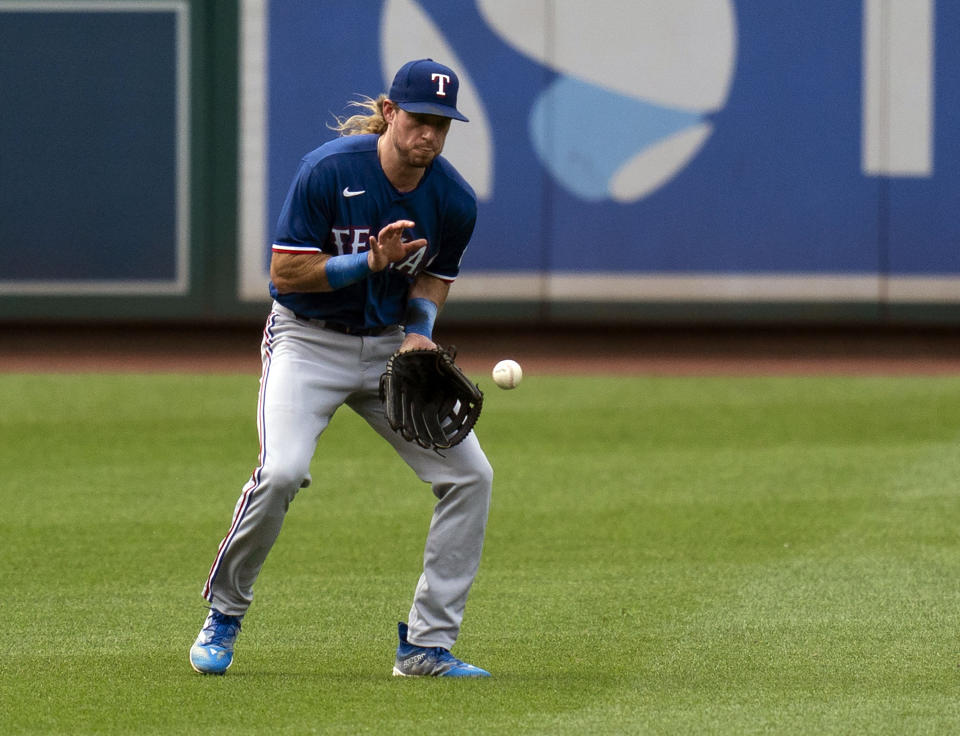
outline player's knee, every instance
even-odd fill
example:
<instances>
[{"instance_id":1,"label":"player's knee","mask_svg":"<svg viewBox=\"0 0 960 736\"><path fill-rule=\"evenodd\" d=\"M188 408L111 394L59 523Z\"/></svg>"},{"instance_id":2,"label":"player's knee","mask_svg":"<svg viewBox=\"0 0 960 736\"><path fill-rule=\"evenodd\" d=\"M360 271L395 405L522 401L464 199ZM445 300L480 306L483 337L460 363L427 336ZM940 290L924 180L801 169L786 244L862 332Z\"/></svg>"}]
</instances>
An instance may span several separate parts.
<instances>
[{"instance_id":1,"label":"player's knee","mask_svg":"<svg viewBox=\"0 0 960 736\"><path fill-rule=\"evenodd\" d=\"M477 463L474 471L476 474L476 483L488 489L492 487L494 472L492 466L484 455Z\"/></svg>"},{"instance_id":2,"label":"player's knee","mask_svg":"<svg viewBox=\"0 0 960 736\"><path fill-rule=\"evenodd\" d=\"M492 486L494 472L492 466L485 455L481 450L471 454L469 462L465 466L463 470L463 476L467 484L480 488L485 488L489 490Z\"/></svg>"},{"instance_id":3,"label":"player's knee","mask_svg":"<svg viewBox=\"0 0 960 736\"><path fill-rule=\"evenodd\" d=\"M293 466L264 468L264 475L270 486L286 497L289 502L301 488L309 485L311 480L309 472L301 468Z\"/></svg>"},{"instance_id":4,"label":"player's knee","mask_svg":"<svg viewBox=\"0 0 960 736\"><path fill-rule=\"evenodd\" d=\"M485 456L481 455L465 467L461 468L456 481L450 484L436 484L434 493L441 498L445 493L454 488L474 494L479 494L483 496L489 496L492 488L493 476L493 468Z\"/></svg>"}]
</instances>

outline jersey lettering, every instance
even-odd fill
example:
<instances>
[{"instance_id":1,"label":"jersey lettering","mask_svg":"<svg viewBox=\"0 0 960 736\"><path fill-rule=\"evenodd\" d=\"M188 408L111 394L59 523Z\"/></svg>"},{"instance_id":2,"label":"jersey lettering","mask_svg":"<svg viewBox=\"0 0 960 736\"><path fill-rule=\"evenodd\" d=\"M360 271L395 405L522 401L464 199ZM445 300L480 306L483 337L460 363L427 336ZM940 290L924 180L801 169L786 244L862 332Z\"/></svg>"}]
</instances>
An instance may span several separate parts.
<instances>
[{"instance_id":1,"label":"jersey lettering","mask_svg":"<svg viewBox=\"0 0 960 736\"><path fill-rule=\"evenodd\" d=\"M355 254L367 250L369 246L370 228L331 228L330 235L331 240L339 255L350 254Z\"/></svg>"},{"instance_id":2,"label":"jersey lettering","mask_svg":"<svg viewBox=\"0 0 960 736\"><path fill-rule=\"evenodd\" d=\"M450 82L451 79L449 75L437 73L433 73L431 76L431 81L438 81L437 96L446 97L445 85Z\"/></svg>"},{"instance_id":3,"label":"jersey lettering","mask_svg":"<svg viewBox=\"0 0 960 736\"><path fill-rule=\"evenodd\" d=\"M421 263L427 250L426 246L416 250L403 260L392 265L392 268L398 272L405 273L412 277L416 275L420 269Z\"/></svg>"}]
</instances>

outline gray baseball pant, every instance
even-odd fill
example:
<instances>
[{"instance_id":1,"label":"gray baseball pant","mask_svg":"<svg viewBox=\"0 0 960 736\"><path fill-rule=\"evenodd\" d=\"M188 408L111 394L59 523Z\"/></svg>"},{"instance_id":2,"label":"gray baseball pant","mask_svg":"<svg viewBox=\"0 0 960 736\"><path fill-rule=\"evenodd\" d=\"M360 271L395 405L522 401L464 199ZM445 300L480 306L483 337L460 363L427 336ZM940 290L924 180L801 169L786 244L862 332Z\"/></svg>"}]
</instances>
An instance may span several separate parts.
<instances>
[{"instance_id":1,"label":"gray baseball pant","mask_svg":"<svg viewBox=\"0 0 960 736\"><path fill-rule=\"evenodd\" d=\"M292 312L276 303L266 324L261 351L263 367L258 405L258 429L261 447L258 466L238 498L229 532L221 542L202 595L216 608L227 615L243 615L253 600L253 586L268 554L278 536L289 505L300 489L311 484L309 469L319 438L337 408L346 403L390 443L422 481L430 483L437 499L426 542L422 570L408 617L409 641L418 645L451 648L458 637L467 597L479 567L492 488L492 469L473 432L460 444L441 455L404 440L387 425L379 398L379 380L389 356L399 347L405 334L398 328L376 338L340 334L295 318Z\"/></svg>"}]
</instances>

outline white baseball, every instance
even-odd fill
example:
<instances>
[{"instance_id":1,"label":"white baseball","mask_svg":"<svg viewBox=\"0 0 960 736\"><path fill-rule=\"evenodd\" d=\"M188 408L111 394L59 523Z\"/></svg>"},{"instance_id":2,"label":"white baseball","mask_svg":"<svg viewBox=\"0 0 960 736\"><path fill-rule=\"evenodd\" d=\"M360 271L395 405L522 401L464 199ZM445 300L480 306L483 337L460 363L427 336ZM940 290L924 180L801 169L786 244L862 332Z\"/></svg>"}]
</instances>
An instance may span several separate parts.
<instances>
[{"instance_id":1,"label":"white baseball","mask_svg":"<svg viewBox=\"0 0 960 736\"><path fill-rule=\"evenodd\" d=\"M513 389L521 382L523 373L521 366L515 361L510 359L506 359L498 362L494 367L492 371L492 377L494 382L502 389Z\"/></svg>"}]
</instances>

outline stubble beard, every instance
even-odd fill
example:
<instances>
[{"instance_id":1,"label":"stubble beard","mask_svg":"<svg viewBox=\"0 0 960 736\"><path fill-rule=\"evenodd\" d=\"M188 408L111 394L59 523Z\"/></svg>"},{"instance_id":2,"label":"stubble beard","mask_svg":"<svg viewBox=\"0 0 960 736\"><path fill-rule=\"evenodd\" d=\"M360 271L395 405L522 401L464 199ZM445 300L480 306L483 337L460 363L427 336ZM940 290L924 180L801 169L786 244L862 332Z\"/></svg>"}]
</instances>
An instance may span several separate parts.
<instances>
[{"instance_id":1,"label":"stubble beard","mask_svg":"<svg viewBox=\"0 0 960 736\"><path fill-rule=\"evenodd\" d=\"M389 141L392 145L400 161L412 168L426 169L442 151L442 146L439 150L431 147L421 147L416 145L412 145L406 148L402 147L395 138Z\"/></svg>"},{"instance_id":2,"label":"stubble beard","mask_svg":"<svg viewBox=\"0 0 960 736\"><path fill-rule=\"evenodd\" d=\"M406 151L398 150L401 159L410 167L423 169L430 165L440 152L433 149L426 149L414 147Z\"/></svg>"}]
</instances>

